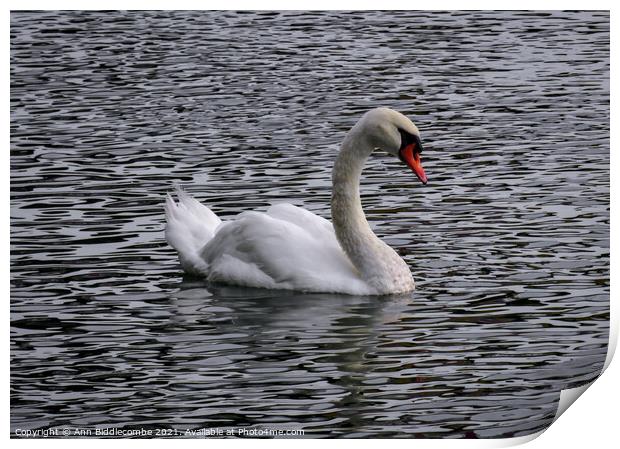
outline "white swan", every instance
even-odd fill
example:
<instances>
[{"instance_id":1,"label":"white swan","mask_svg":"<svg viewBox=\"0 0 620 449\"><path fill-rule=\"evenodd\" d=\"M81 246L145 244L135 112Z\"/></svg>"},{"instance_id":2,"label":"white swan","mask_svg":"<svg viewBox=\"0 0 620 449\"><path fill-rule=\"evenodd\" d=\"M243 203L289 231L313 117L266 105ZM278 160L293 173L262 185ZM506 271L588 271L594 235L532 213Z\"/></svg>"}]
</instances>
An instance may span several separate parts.
<instances>
[{"instance_id":1,"label":"white swan","mask_svg":"<svg viewBox=\"0 0 620 449\"><path fill-rule=\"evenodd\" d=\"M266 212L247 211L242 213L232 221L222 222L211 210L180 190L178 204L169 194L166 201L166 239L178 252L180 261L185 271L204 277L210 281L253 287L366 295L382 295L408 292L414 290L414 281L407 265L396 252L374 234L365 217L360 200L359 181L365 161L376 148L397 156L410 167L421 181L426 185L427 179L420 162L421 145L417 128L406 116L387 108L378 108L367 112L349 132L345 138L332 172L333 191L331 206L333 223L306 210L289 204L272 205Z\"/></svg>"}]
</instances>

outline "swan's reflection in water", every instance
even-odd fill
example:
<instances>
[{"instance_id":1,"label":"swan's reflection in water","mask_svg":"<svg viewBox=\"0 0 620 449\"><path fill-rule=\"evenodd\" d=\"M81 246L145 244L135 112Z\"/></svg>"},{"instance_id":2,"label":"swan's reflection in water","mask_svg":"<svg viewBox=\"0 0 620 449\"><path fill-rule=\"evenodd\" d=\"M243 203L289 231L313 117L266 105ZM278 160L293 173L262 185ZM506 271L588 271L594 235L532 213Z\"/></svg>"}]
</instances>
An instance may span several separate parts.
<instances>
[{"instance_id":1,"label":"swan's reflection in water","mask_svg":"<svg viewBox=\"0 0 620 449\"><path fill-rule=\"evenodd\" d=\"M326 421L346 427L349 432L362 425L369 404L363 393L367 385L381 383L386 374L373 373L372 362L380 345L388 338L397 345L396 336L388 337L391 327L398 324L405 314L412 312L412 295L384 297L371 297L330 294L309 294L287 291L274 291L224 286L209 286L208 290L198 282L189 281L182 285L174 300L177 310L176 321L194 323L197 319L209 321L215 335L229 336L236 342L220 351L221 342L213 343L214 351L206 351L202 367L203 371L218 370L218 365L226 360L226 376L231 379L230 387L239 392L239 413L248 413L254 417L253 424L296 423L310 432L314 426L324 427ZM221 413L228 413L235 404L234 399ZM305 401L308 405L299 409L300 401ZM247 403L246 397L254 397L255 401ZM211 391L215 397L220 393Z\"/></svg>"},{"instance_id":2,"label":"swan's reflection in water","mask_svg":"<svg viewBox=\"0 0 620 449\"><path fill-rule=\"evenodd\" d=\"M528 370L530 385L523 388L524 372L518 369L519 351L491 354L498 361L512 359L515 371L496 370L478 359L489 359L488 348L523 343L524 336L518 332L504 334L500 331L469 330L468 322L450 318L442 303L433 302L421 294L386 297L362 297L327 294L313 294L207 285L200 281L186 280L172 298L171 330L164 336L170 345L167 356L182 374L176 381L174 390L202 396L201 417L191 414L184 418L215 426L251 425L296 427L305 429L308 435L335 435L358 436L372 434L387 436L496 436L507 432L502 426L514 427L513 434L533 432L549 422L553 415L558 389L544 379L553 379L558 373L548 369L539 372ZM503 380L486 378L498 374L505 376Z\"/></svg>"}]
</instances>

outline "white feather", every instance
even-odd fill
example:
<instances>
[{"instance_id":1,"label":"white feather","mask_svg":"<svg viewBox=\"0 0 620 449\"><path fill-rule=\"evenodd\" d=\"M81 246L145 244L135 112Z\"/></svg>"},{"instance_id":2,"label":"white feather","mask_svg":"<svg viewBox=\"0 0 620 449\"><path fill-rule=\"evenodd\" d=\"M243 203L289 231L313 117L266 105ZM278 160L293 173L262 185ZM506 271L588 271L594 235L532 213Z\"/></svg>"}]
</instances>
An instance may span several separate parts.
<instances>
[{"instance_id":1,"label":"white feather","mask_svg":"<svg viewBox=\"0 0 620 449\"><path fill-rule=\"evenodd\" d=\"M179 188L177 188L178 203L174 201L171 195L167 194L165 209L167 221L165 235L169 244L177 250L181 264L187 272L198 275L207 275L208 267L198 254L199 250L213 237L221 221L212 211Z\"/></svg>"}]
</instances>

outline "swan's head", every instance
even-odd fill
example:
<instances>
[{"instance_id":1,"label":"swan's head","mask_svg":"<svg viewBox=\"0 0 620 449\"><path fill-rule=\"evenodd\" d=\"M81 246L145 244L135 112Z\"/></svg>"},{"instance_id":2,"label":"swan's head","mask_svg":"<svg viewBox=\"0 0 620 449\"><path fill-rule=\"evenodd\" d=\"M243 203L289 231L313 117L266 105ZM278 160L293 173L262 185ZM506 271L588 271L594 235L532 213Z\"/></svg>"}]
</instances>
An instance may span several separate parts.
<instances>
[{"instance_id":1,"label":"swan's head","mask_svg":"<svg viewBox=\"0 0 620 449\"><path fill-rule=\"evenodd\" d=\"M423 184L427 184L427 178L421 164L420 155L423 149L420 139L420 134L418 129L412 121L402 114L389 108L382 107L371 110L364 115L359 123L364 134L371 145L397 157L409 166Z\"/></svg>"}]
</instances>

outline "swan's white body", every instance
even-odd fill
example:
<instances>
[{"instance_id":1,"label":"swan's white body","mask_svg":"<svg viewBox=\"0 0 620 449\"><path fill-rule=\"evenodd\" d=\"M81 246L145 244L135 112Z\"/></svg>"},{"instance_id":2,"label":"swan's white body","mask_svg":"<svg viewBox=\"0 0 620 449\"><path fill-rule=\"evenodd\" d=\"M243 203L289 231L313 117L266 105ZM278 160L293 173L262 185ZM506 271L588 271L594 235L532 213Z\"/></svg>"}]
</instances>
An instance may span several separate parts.
<instances>
[{"instance_id":1,"label":"swan's white body","mask_svg":"<svg viewBox=\"0 0 620 449\"><path fill-rule=\"evenodd\" d=\"M393 154L403 146L399 130L418 137L419 132L413 123L400 113L386 108L379 108L368 112L347 135L333 169L332 223L304 209L288 204L273 205L265 212L248 211L242 213L232 221L223 222L209 209L180 190L178 203L169 195L166 202L166 239L178 251L181 264L187 272L204 277L210 281L253 287L366 295L382 295L408 292L414 289L414 281L407 265L392 248L375 236L367 222L362 209L359 192L359 182L365 160L377 146Z\"/></svg>"}]
</instances>

